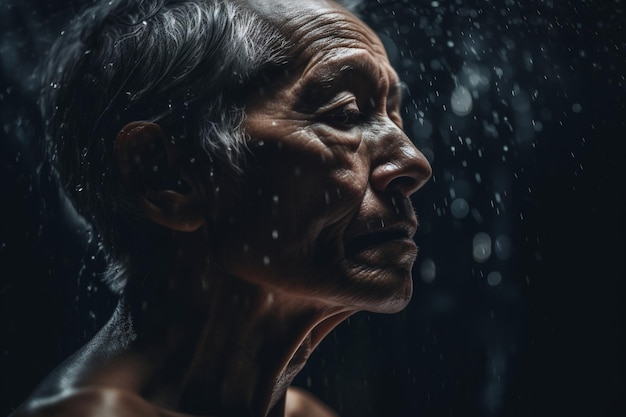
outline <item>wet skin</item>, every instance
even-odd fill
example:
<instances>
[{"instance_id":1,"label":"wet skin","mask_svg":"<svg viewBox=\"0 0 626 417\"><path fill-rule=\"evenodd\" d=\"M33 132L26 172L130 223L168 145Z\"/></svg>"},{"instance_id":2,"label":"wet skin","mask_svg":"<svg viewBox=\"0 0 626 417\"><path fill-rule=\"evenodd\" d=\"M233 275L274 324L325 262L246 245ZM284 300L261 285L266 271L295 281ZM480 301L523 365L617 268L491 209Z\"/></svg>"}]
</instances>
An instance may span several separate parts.
<instances>
[{"instance_id":1,"label":"wet skin","mask_svg":"<svg viewBox=\"0 0 626 417\"><path fill-rule=\"evenodd\" d=\"M214 225L209 217L198 219L193 199L209 181L186 172L190 192L182 194L170 189L136 194L150 220L175 230L176 248L172 269L147 278L171 284L164 293L131 295L123 299L111 320L92 340L45 381L13 417L54 416L236 416L275 417L331 414L302 395L286 395L290 384L314 348L338 323L360 310L395 312L406 306L411 294L411 270L417 251L412 239L417 222L408 197L430 178L430 165L402 131L399 82L375 33L347 12L328 1L294 2L290 0L253 1L248 6L284 32L292 44L293 57L284 76L251 94L246 104L245 130L252 156L243 180L244 193ZM164 136L158 125L139 121L122 129L116 140L122 172L136 172L130 164L139 157L144 140L153 151ZM171 150L168 157L180 156L180 150Z\"/></svg>"},{"instance_id":2,"label":"wet skin","mask_svg":"<svg viewBox=\"0 0 626 417\"><path fill-rule=\"evenodd\" d=\"M246 108L247 117L243 127L249 136L255 169L247 179L246 200L235 206L243 209L233 214L225 232L232 237L221 245L223 265L235 275L304 297L314 297L334 304L381 312L395 312L407 305L411 295L411 270L417 251L412 239L417 221L408 197L425 183L431 175L430 165L404 133L400 114L401 94L399 79L389 63L381 42L372 31L355 18L332 4L310 6L308 14L285 3L282 13L283 30L295 46L295 60L279 83L267 86L249 99ZM269 18L275 18L277 6L273 4Z\"/></svg>"}]
</instances>

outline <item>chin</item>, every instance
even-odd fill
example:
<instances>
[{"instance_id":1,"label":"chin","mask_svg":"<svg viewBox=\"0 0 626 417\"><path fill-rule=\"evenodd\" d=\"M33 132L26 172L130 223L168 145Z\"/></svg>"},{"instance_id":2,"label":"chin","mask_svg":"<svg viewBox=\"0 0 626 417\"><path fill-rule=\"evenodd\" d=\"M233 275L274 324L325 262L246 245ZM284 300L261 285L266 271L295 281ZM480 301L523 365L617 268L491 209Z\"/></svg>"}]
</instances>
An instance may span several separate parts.
<instances>
[{"instance_id":1,"label":"chin","mask_svg":"<svg viewBox=\"0 0 626 417\"><path fill-rule=\"evenodd\" d=\"M404 268L399 267L397 268L386 268L381 270L361 269L358 274L351 275L346 281L350 284L342 289L344 296L339 300L342 304L353 307L357 310L388 314L398 313L408 305L412 297L413 285L411 271Z\"/></svg>"},{"instance_id":2,"label":"chin","mask_svg":"<svg viewBox=\"0 0 626 417\"><path fill-rule=\"evenodd\" d=\"M375 313L393 314L399 312L406 308L410 301L412 296L413 287L411 274L408 272L404 278L400 280L404 285L398 285L388 296L379 299L372 303L366 310Z\"/></svg>"}]
</instances>

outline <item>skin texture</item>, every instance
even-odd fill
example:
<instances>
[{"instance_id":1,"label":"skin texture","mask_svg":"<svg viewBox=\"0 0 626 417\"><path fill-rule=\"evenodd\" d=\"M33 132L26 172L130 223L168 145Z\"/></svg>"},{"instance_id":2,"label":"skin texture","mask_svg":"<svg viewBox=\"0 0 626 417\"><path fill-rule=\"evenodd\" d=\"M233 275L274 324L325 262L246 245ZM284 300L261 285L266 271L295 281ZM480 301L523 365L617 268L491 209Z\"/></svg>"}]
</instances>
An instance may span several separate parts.
<instances>
[{"instance_id":1,"label":"skin texture","mask_svg":"<svg viewBox=\"0 0 626 417\"><path fill-rule=\"evenodd\" d=\"M431 173L428 163L402 131L398 80L376 35L342 8L326 1L298 2L276 0L249 2L256 13L288 34L294 57L284 75L252 92L246 105L245 130L252 156L242 181L242 197L228 204L217 223L213 218L219 202L211 201L211 181L182 161L190 159L166 138L170 136L155 124L138 121L121 128L115 144L120 177L148 218L170 231L173 244L171 268L148 275L153 291L136 290L127 293L108 324L83 348L59 367L16 412L13 417L40 416L178 416L335 416L308 394L287 388L316 345L339 323L359 310L393 313L405 307L411 297L411 269L417 250L412 238L418 223L408 197L427 181ZM154 185L150 165L168 166L169 173L186 185L180 189Z\"/></svg>"},{"instance_id":2,"label":"skin texture","mask_svg":"<svg viewBox=\"0 0 626 417\"><path fill-rule=\"evenodd\" d=\"M250 135L256 169L247 180L246 201L235 206L241 210L227 226L232 240L222 244L225 267L239 276L291 291L305 297L315 296L324 301L380 312L395 312L406 306L411 294L411 268L417 251L412 239L417 223L408 197L430 177L430 166L402 131L399 80L389 63L382 45L373 32L350 15L329 4L322 3L305 14L298 10L277 8L288 16L284 30L296 46L296 60L287 82L276 90L263 89L249 100L244 130Z\"/></svg>"}]
</instances>

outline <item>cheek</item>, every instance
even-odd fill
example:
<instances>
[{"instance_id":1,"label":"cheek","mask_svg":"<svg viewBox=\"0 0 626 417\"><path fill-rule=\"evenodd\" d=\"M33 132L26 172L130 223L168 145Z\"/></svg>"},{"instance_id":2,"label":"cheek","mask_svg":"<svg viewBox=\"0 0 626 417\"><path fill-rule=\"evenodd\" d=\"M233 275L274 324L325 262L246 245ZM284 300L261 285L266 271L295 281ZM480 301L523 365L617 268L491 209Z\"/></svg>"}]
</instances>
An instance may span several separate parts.
<instances>
[{"instance_id":1,"label":"cheek","mask_svg":"<svg viewBox=\"0 0 626 417\"><path fill-rule=\"evenodd\" d=\"M348 147L339 145L325 146L316 135L291 135L289 139L275 144L265 144L264 148L257 153L256 160L257 164L252 174L253 192L259 196L257 207L286 221L291 219L291 228L303 228L303 221L315 221L323 218L338 219L345 216L363 196L367 187L369 167L366 156Z\"/></svg>"},{"instance_id":2,"label":"cheek","mask_svg":"<svg viewBox=\"0 0 626 417\"><path fill-rule=\"evenodd\" d=\"M347 226L360 209L367 186L367 174L366 169L355 154L352 158L346 158L341 167L337 167L336 159L306 158L280 151L284 157L280 162L267 158L257 158L257 168L246 177L244 191L236 207L228 213L230 218L221 235L226 237L220 246L221 258L230 265L229 270L236 270L240 273L258 273L269 268L272 273L280 274L279 269L291 269L306 266L310 268L320 263L320 257L332 263L343 254L343 234ZM250 268L244 272L241 268Z\"/></svg>"}]
</instances>

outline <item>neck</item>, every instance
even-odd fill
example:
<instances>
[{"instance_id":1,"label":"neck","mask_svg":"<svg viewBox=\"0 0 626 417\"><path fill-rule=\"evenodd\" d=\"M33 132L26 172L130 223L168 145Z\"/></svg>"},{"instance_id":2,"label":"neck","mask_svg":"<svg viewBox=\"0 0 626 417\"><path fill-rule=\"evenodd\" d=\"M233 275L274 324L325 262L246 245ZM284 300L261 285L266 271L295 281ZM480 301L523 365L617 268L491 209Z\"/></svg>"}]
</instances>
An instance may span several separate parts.
<instances>
[{"instance_id":1,"label":"neck","mask_svg":"<svg viewBox=\"0 0 626 417\"><path fill-rule=\"evenodd\" d=\"M132 323L134 341L111 348L101 372L92 373L89 383L112 386L134 392L156 405L172 410L199 415L282 416L286 391L295 376L304 365L309 355L327 333L354 312L322 304L317 300L296 298L289 294L271 291L225 274L213 272L209 279L191 280L176 276L168 281L179 284L165 293L156 291L149 299L122 301L110 323L101 332L97 338L111 340L112 333L119 332L119 323Z\"/></svg>"}]
</instances>

